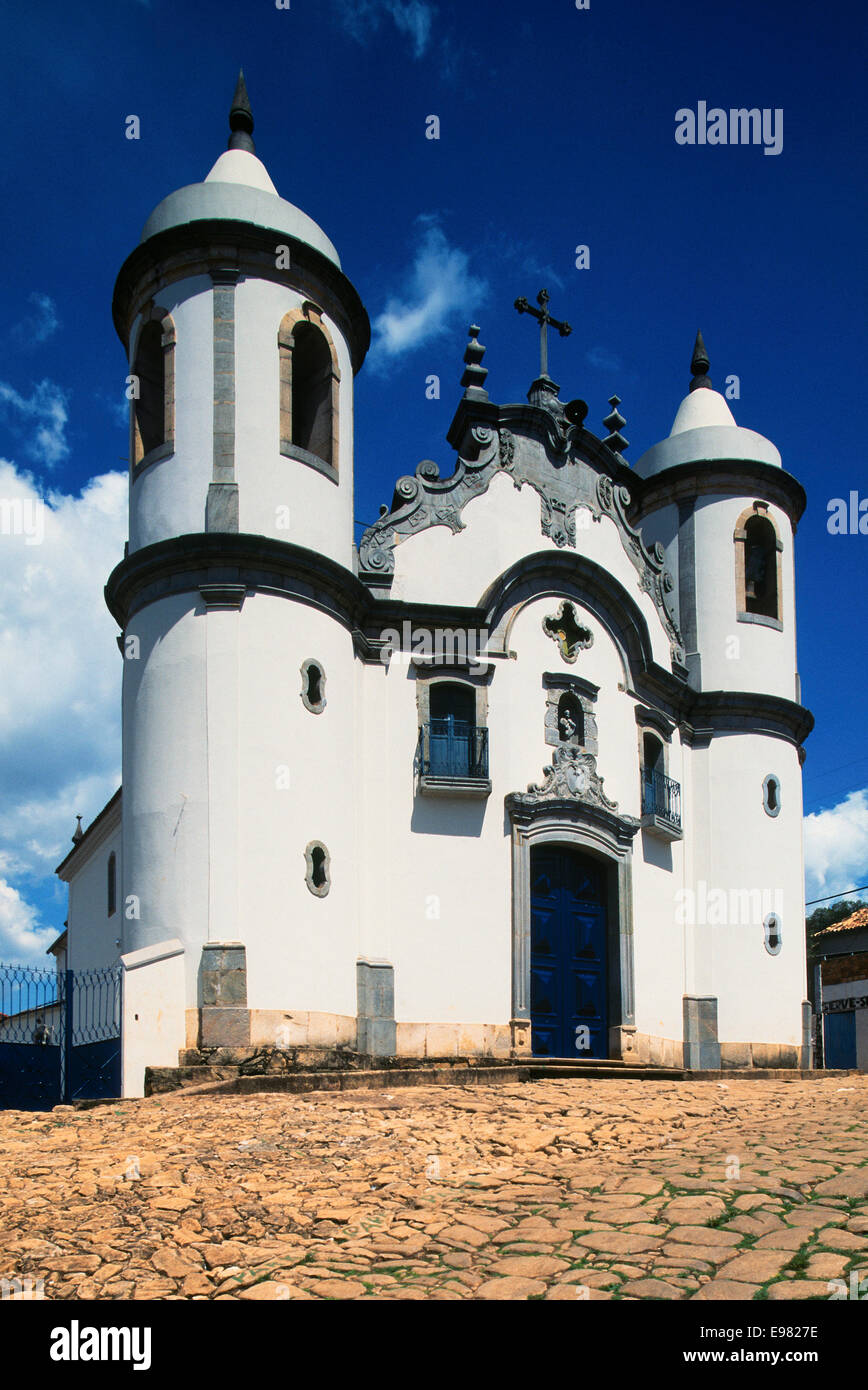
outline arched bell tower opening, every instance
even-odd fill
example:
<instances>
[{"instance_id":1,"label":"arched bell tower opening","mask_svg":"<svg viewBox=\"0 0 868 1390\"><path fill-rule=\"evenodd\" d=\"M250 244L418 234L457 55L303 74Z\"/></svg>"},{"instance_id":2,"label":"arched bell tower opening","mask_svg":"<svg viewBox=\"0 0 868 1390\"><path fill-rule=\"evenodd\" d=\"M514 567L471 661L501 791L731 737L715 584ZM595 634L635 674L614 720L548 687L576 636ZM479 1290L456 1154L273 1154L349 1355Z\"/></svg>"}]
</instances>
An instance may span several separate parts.
<instances>
[{"instance_id":1,"label":"arched bell tower opening","mask_svg":"<svg viewBox=\"0 0 868 1390\"><path fill-rule=\"evenodd\" d=\"M280 368L280 454L307 464L337 482L339 475L339 415L341 375L335 345L319 309L311 301L305 301L300 310L292 310L283 317L278 334Z\"/></svg>"}]
</instances>

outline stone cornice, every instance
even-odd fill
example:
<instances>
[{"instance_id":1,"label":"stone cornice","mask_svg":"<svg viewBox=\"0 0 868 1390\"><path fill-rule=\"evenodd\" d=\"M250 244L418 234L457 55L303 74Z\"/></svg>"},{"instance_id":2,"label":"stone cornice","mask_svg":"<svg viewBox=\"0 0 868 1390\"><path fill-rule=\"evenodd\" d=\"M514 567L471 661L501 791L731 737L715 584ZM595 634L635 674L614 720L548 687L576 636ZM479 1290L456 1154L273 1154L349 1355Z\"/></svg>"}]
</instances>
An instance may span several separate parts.
<instances>
[{"instance_id":1,"label":"stone cornice","mask_svg":"<svg viewBox=\"0 0 868 1390\"><path fill-rule=\"evenodd\" d=\"M536 797L530 793L510 793L505 798L505 808L513 826L529 827L538 822L547 823L555 822L595 827L619 847L626 848L630 846L639 828L639 821L633 817L623 816L604 805L567 796Z\"/></svg>"},{"instance_id":2,"label":"stone cornice","mask_svg":"<svg viewBox=\"0 0 868 1390\"><path fill-rule=\"evenodd\" d=\"M770 464L739 459L679 464L647 478L631 475L632 502L628 510L629 517L639 526L647 514L662 506L711 494L739 496L755 495L779 507L788 515L794 530L807 505L806 491L793 475Z\"/></svg>"},{"instance_id":3,"label":"stone cornice","mask_svg":"<svg viewBox=\"0 0 868 1390\"><path fill-rule=\"evenodd\" d=\"M626 657L631 679L624 692L680 726L685 742L700 746L718 732L752 732L781 737L799 746L813 728L813 715L800 704L777 696L750 692L694 691L679 674L668 671L653 660L646 621L634 600L606 577L600 567L582 555L543 552L515 565L494 583L476 606L416 604L375 595L347 568L311 550L290 543L242 533L201 533L166 540L133 552L114 569L105 587L106 604L122 630L143 606L171 595L199 593L201 586L214 585L240 596L241 590L266 592L318 608L350 631L357 656L368 664L380 661L386 629L404 630L404 623L429 631L450 630L489 634L489 649L477 652L483 664L510 655L496 624L522 599L544 591L575 593L579 599L598 605Z\"/></svg>"},{"instance_id":4,"label":"stone cornice","mask_svg":"<svg viewBox=\"0 0 868 1390\"><path fill-rule=\"evenodd\" d=\"M813 729L815 720L811 712L799 703L774 695L751 692L691 691L685 702L681 725L682 737L692 746L700 746L716 734L723 732L738 732L762 734L781 738L799 747Z\"/></svg>"},{"instance_id":5,"label":"stone cornice","mask_svg":"<svg viewBox=\"0 0 868 1390\"><path fill-rule=\"evenodd\" d=\"M360 369L370 343L370 323L362 301L349 279L322 253L282 231L221 219L187 223L162 231L136 247L122 265L115 285L112 308L115 328L126 350L129 346L129 333L136 315L149 300L158 296L164 284L197 275L211 275L216 267L234 267L241 274L282 284L316 301L339 325L350 347L354 373ZM289 246L290 267L280 270L275 264L279 244Z\"/></svg>"},{"instance_id":6,"label":"stone cornice","mask_svg":"<svg viewBox=\"0 0 868 1390\"><path fill-rule=\"evenodd\" d=\"M107 606L123 630L132 615L148 603L170 595L197 591L203 586L243 586L248 590L275 592L329 611L339 622L351 629L361 625L372 600L368 591L349 570L326 557L302 547L256 535L241 533L199 533L171 538L132 552L112 571L105 588Z\"/></svg>"}]
</instances>

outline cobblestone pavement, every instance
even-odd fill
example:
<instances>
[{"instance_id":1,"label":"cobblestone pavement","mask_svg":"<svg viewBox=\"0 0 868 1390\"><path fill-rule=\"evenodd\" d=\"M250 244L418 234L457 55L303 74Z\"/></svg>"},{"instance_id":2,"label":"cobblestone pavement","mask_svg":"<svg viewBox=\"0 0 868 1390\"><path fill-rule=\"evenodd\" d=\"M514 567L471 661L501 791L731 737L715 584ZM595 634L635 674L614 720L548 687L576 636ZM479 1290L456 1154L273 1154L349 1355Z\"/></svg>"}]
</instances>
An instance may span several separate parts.
<instances>
[{"instance_id":1,"label":"cobblestone pavement","mask_svg":"<svg viewBox=\"0 0 868 1390\"><path fill-rule=\"evenodd\" d=\"M44 1282L44 1297L56 1299L620 1299L828 1299L858 1269L868 1278L868 1076L787 1082L548 1081L483 1087L427 1086L402 1090L239 1096L184 1092L84 1111L0 1112L0 1276Z\"/></svg>"}]
</instances>

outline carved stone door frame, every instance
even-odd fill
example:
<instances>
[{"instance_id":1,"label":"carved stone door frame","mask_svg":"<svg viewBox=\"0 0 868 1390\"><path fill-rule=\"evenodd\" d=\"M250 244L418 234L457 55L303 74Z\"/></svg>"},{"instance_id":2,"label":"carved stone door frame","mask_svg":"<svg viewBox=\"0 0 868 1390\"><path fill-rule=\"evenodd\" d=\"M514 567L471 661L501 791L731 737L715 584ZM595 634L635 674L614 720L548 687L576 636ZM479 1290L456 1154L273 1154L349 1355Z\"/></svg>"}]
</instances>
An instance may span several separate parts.
<instances>
[{"instance_id":1,"label":"carved stone door frame","mask_svg":"<svg viewBox=\"0 0 868 1390\"><path fill-rule=\"evenodd\" d=\"M608 968L609 1058L632 1054L635 1029L632 887L632 842L639 823L593 805L571 800L547 800L529 806L525 797L511 796L505 799L512 829L512 978L511 1043L513 1056L531 1055L530 974L531 936L531 849L543 845L565 845L600 861L606 869L608 908Z\"/></svg>"}]
</instances>

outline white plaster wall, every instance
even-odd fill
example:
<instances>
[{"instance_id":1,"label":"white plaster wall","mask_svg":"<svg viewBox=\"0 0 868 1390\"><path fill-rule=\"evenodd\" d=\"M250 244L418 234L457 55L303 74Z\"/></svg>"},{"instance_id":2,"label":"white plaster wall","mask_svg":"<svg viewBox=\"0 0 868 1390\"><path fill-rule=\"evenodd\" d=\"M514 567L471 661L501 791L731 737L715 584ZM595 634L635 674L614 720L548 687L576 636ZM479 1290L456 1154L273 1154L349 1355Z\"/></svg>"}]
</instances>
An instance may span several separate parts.
<instances>
[{"instance_id":1,"label":"white plaster wall","mask_svg":"<svg viewBox=\"0 0 868 1390\"><path fill-rule=\"evenodd\" d=\"M239 890L238 938L247 944L248 1004L250 1008L299 1010L355 1015L359 877L356 849L357 780L354 740L354 660L351 635L323 612L264 593L245 598L240 625L239 699L240 765L238 832ZM316 839L330 851L331 890L324 898L313 895L306 885L305 846ZM326 708L319 715L309 711L301 700L301 664L308 658L318 661L325 673Z\"/></svg>"},{"instance_id":2,"label":"white plaster wall","mask_svg":"<svg viewBox=\"0 0 868 1390\"><path fill-rule=\"evenodd\" d=\"M123 910L122 888L123 882L120 813L119 807L109 826L105 827L101 838L81 867L69 878L67 966L74 970L101 969L115 964L121 952L116 940L122 936ZM109 857L113 851L116 856L116 912L109 918L107 896L107 874Z\"/></svg>"},{"instance_id":3,"label":"white plaster wall","mask_svg":"<svg viewBox=\"0 0 868 1390\"><path fill-rule=\"evenodd\" d=\"M140 919L124 919L124 950L133 951L176 937L185 942L189 960L198 961L202 942L207 939L209 900L209 832L208 731L205 692L207 614L198 596L180 595L152 603L130 618L126 635L140 638L139 660L125 659L123 690L123 896L136 895L140 902ZM196 1004L195 975L188 976L188 1004Z\"/></svg>"},{"instance_id":4,"label":"white plaster wall","mask_svg":"<svg viewBox=\"0 0 868 1390\"><path fill-rule=\"evenodd\" d=\"M688 813L700 829L702 840L691 860L685 886L696 896L684 906L696 908L684 932L688 940L687 993L719 997L719 1039L728 1042L766 1042L799 1045L801 1041L800 1005L806 994L801 772L796 749L782 739L754 734L717 735L707 749L692 749L688 779ZM782 949L775 957L765 950L762 920L768 911L779 911L782 921ZM781 810L775 818L763 810L763 779L774 772L781 784ZM731 890L759 890L759 900L731 898ZM726 904L710 895L719 889L727 894ZM714 922L718 909L726 914L726 923Z\"/></svg>"},{"instance_id":5,"label":"white plaster wall","mask_svg":"<svg viewBox=\"0 0 868 1390\"><path fill-rule=\"evenodd\" d=\"M501 574L526 555L559 549L541 530L540 495L527 483L518 491L511 478L502 473L494 476L486 492L468 502L462 514L466 529L454 534L445 526L431 527L402 541L395 549L395 575L392 596L414 602L476 604ZM640 586L638 572L626 554L615 522L607 516L595 523L586 509L578 509L576 551L599 564L636 601L648 624L655 660L668 669L671 663L669 640L652 599ZM562 553L568 556L574 552L565 548Z\"/></svg>"},{"instance_id":6,"label":"white plaster wall","mask_svg":"<svg viewBox=\"0 0 868 1390\"><path fill-rule=\"evenodd\" d=\"M676 733L666 751L666 774L681 785L682 840L666 841L647 829L640 829L634 838L632 862L635 1002L635 1019L637 1030L655 1037L680 1040L683 1030L684 956L684 933L676 914L677 892L684 879L686 857L694 831L685 785L685 763L690 750L683 748ZM636 741L638 728L632 706L629 712L634 732L635 759L632 774L637 789L628 811L634 816L641 817L641 796L639 788L640 755Z\"/></svg>"},{"instance_id":7,"label":"white plaster wall","mask_svg":"<svg viewBox=\"0 0 868 1390\"><path fill-rule=\"evenodd\" d=\"M130 485L130 552L172 536L203 532L207 491L213 468L213 305L211 277L197 275L166 286L156 297L158 304L172 314L176 331L174 355L175 391L174 454L148 465ZM140 323L137 317L130 337L134 352Z\"/></svg>"},{"instance_id":8,"label":"white plaster wall","mask_svg":"<svg viewBox=\"0 0 868 1390\"><path fill-rule=\"evenodd\" d=\"M143 1097L145 1068L149 1066L178 1066L179 1050L185 1046L185 964L183 943L177 939L153 944L148 948L125 954L121 959L123 970L123 1021L122 1096L127 1097Z\"/></svg>"},{"instance_id":9,"label":"white plaster wall","mask_svg":"<svg viewBox=\"0 0 868 1390\"><path fill-rule=\"evenodd\" d=\"M767 512L774 521L782 544L781 565L783 632L762 625L737 621L735 550L733 535L739 516L752 505L753 497L714 496L698 498L695 516L695 545L697 584L697 637L702 660L702 688L762 692L794 700L796 671L793 536L790 521L781 509L770 504Z\"/></svg>"}]
</instances>

